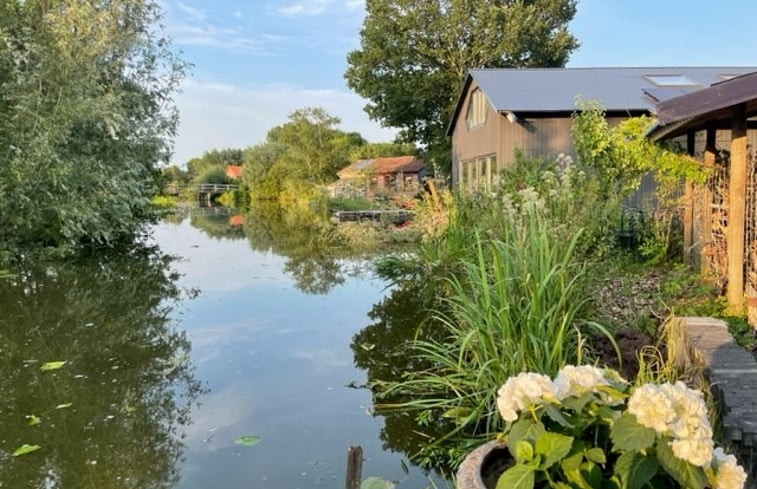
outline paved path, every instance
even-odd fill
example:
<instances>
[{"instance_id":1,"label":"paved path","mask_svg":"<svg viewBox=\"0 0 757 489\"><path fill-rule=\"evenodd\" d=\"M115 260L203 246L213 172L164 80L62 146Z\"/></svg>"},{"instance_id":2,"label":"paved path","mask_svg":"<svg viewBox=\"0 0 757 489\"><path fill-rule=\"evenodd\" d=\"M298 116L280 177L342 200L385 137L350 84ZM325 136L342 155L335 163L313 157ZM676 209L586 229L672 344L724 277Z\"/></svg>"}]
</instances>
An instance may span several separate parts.
<instances>
[{"instance_id":1,"label":"paved path","mask_svg":"<svg viewBox=\"0 0 757 489\"><path fill-rule=\"evenodd\" d=\"M711 318L687 317L682 319L686 326L686 333L690 345L698 351L704 361L708 377L713 387L713 391L722 411L721 420L722 424L723 442L731 444L733 450L739 452L741 462L750 475L749 488L757 488L756 472L757 468L757 359L737 344L729 332L725 321Z\"/></svg>"}]
</instances>

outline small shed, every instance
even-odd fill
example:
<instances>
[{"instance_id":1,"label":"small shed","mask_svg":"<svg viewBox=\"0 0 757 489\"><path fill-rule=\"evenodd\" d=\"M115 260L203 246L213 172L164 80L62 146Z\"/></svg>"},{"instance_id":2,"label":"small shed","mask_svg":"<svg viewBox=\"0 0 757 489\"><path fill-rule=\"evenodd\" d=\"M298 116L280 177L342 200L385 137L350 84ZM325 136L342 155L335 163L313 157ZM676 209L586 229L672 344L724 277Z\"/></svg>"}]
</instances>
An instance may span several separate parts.
<instances>
[{"instance_id":1,"label":"small shed","mask_svg":"<svg viewBox=\"0 0 757 489\"><path fill-rule=\"evenodd\" d=\"M341 183L362 189L366 192L378 191L397 192L414 191L418 189L425 172L425 165L424 161L414 156L401 156L397 157L385 157L359 160L340 170L337 174Z\"/></svg>"},{"instance_id":2,"label":"small shed","mask_svg":"<svg viewBox=\"0 0 757 489\"><path fill-rule=\"evenodd\" d=\"M242 165L228 165L226 168L226 176L233 180L237 180L242 177L243 169Z\"/></svg>"},{"instance_id":3,"label":"small shed","mask_svg":"<svg viewBox=\"0 0 757 489\"><path fill-rule=\"evenodd\" d=\"M693 142L698 132L706 133L703 164L713 169L710 181L702 187L696 188L689 182L686 186L684 225L685 240L690 246L696 240L695 229L700 227L702 264L705 270L717 267L724 272L729 310L735 314L743 311L746 298L751 323L757 325L757 167L752 148L748 148L747 129L757 127L753 119L757 114L757 71L723 81L704 89L660 102L656 105L658 121L647 136L655 142L686 135L689 142L689 152L693 153ZM715 144L717 129L730 129L730 151L718 154Z\"/></svg>"}]
</instances>

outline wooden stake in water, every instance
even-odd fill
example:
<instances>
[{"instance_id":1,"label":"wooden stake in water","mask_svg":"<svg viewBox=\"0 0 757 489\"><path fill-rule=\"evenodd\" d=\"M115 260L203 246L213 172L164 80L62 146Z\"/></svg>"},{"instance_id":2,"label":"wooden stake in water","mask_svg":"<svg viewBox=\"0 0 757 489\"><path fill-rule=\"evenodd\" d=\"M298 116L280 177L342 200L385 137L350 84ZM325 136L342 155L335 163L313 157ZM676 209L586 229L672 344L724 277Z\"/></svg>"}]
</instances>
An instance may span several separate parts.
<instances>
[{"instance_id":1,"label":"wooden stake in water","mask_svg":"<svg viewBox=\"0 0 757 489\"><path fill-rule=\"evenodd\" d=\"M346 489L360 489L363 456L362 448L359 446L351 446L348 450L346 480Z\"/></svg>"}]
</instances>

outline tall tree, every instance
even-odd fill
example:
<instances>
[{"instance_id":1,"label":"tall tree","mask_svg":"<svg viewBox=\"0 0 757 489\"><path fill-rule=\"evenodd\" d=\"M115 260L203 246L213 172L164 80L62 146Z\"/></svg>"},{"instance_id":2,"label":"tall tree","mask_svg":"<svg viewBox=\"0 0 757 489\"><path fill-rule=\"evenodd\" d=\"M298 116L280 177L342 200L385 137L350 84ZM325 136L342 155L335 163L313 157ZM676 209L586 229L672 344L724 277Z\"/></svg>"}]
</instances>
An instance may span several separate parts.
<instances>
[{"instance_id":1,"label":"tall tree","mask_svg":"<svg viewBox=\"0 0 757 489\"><path fill-rule=\"evenodd\" d=\"M571 52L578 47L578 42L568 31L568 23L576 13L576 0L367 0L367 14L361 32L361 47L348 54L348 68L345 75L348 85L356 92L370 101L365 109L370 116L388 126L401 128L401 139L425 146L431 157L447 166L450 158L449 145L445 133L464 76L470 68L564 66Z\"/></svg>"},{"instance_id":2,"label":"tall tree","mask_svg":"<svg viewBox=\"0 0 757 489\"><path fill-rule=\"evenodd\" d=\"M158 26L161 11L155 0L0 0L0 183L0 254L29 247L48 246L75 248L83 244L108 245L133 237L150 216L150 198L158 189L158 162L168 160L178 120L171 98L181 78L184 64L173 55Z\"/></svg>"}]
</instances>

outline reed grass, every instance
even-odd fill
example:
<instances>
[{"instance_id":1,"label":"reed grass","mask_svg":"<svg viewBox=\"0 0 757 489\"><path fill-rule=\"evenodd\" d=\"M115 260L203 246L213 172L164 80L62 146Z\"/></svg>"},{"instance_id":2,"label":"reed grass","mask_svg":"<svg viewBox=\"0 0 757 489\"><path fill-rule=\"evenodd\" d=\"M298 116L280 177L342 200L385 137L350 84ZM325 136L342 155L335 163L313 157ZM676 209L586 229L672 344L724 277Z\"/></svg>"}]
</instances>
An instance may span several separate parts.
<instances>
[{"instance_id":1,"label":"reed grass","mask_svg":"<svg viewBox=\"0 0 757 489\"><path fill-rule=\"evenodd\" d=\"M496 240L475 235L473 256L460 259L461 273L447 275L445 279L451 292L441 303L412 346L412 352L429 368L416 372L409 372L404 380L391 385L380 395L386 402L379 405L380 409L414 409L434 412L455 421L455 427L441 439L458 434L494 433L502 426L496 410L495 393L509 376L525 371L554 375L564 365L580 362L582 354L581 313L588 300L580 282L585 268L573 257L582 232L575 231L566 243L550 230L550 221L534 207L503 215L503 231ZM597 324L602 333L611 338L607 331Z\"/></svg>"}]
</instances>

